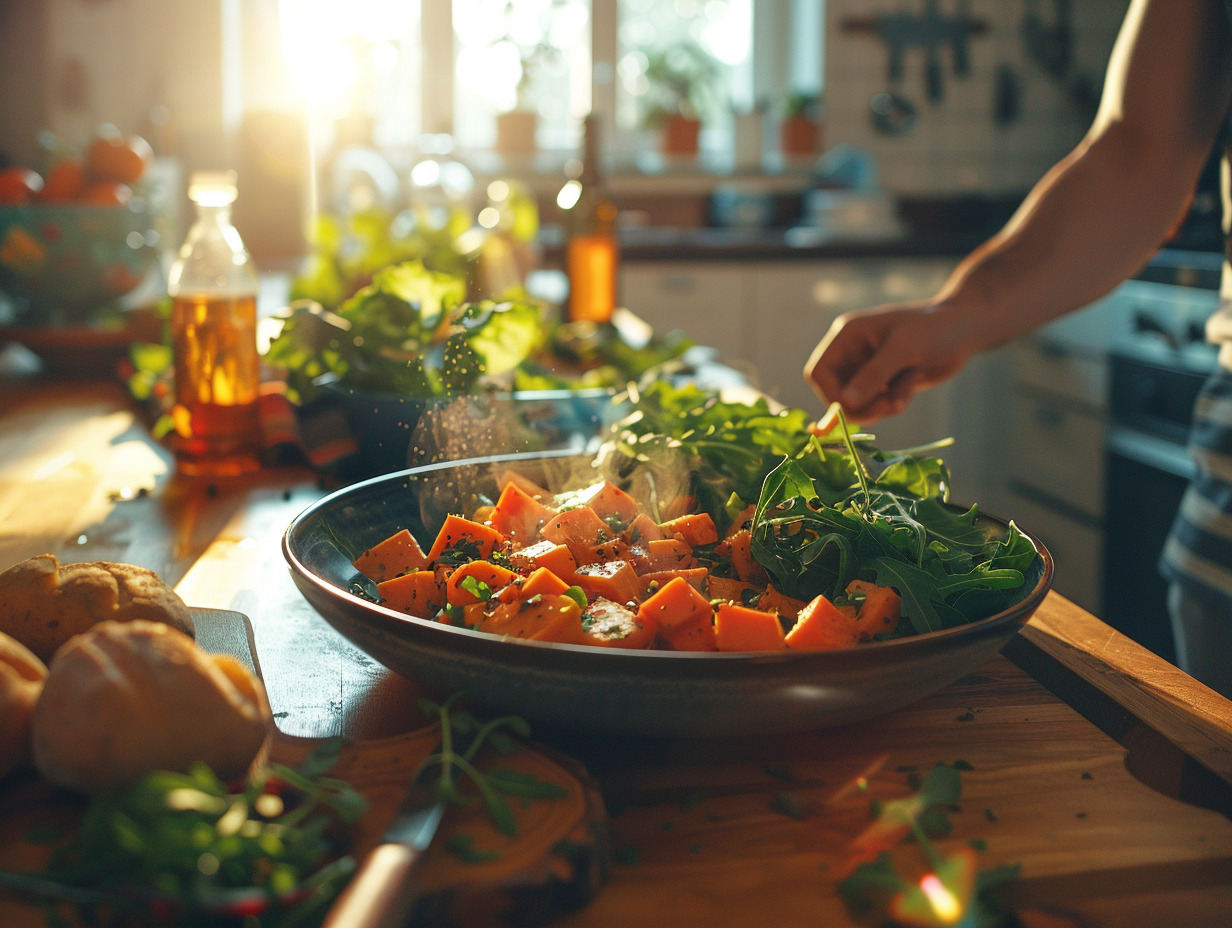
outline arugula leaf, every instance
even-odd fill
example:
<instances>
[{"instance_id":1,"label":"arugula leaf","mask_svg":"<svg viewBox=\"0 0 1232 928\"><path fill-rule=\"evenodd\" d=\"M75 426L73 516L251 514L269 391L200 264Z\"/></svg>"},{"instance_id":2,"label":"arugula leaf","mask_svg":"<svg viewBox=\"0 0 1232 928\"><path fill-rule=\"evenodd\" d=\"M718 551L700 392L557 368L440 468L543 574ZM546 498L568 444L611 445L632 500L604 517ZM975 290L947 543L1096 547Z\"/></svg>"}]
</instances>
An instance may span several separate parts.
<instances>
[{"instance_id":1,"label":"arugula leaf","mask_svg":"<svg viewBox=\"0 0 1232 928\"><path fill-rule=\"evenodd\" d=\"M840 412L838 416L839 434L832 430L822 440L814 437L796 454L783 460L765 479L755 512L751 549L777 589L789 596L808 600L822 593L832 599L841 594L852 576L899 591L903 615L913 633L925 633L961 625L997 612L1012 603L1038 553L1029 539L1012 526L1003 539L979 519L978 507L958 511L946 502L950 479L947 467L937 458L918 458L906 453L884 455L871 446L871 436L853 437Z\"/></svg>"}]
</instances>

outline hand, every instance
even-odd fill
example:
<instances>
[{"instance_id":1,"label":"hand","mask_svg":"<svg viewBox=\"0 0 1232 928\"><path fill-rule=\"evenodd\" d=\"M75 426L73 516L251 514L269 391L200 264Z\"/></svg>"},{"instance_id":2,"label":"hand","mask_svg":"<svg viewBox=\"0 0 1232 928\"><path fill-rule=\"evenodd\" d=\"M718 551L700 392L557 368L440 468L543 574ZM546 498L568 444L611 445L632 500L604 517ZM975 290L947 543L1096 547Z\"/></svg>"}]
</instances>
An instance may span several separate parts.
<instances>
[{"instance_id":1,"label":"hand","mask_svg":"<svg viewBox=\"0 0 1232 928\"><path fill-rule=\"evenodd\" d=\"M838 401L851 419L866 424L903 411L916 393L933 386L955 375L973 354L966 327L956 312L932 302L894 304L846 313L836 319L807 362L803 376L826 402Z\"/></svg>"}]
</instances>

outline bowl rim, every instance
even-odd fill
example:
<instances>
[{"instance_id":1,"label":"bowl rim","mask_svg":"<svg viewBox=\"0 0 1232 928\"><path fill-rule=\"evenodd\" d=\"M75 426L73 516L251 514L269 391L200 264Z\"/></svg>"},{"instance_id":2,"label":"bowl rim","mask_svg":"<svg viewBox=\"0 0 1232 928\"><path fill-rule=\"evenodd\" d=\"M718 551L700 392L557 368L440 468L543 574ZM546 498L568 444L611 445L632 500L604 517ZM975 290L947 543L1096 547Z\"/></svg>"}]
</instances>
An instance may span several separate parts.
<instances>
[{"instance_id":1,"label":"bowl rim","mask_svg":"<svg viewBox=\"0 0 1232 928\"><path fill-rule=\"evenodd\" d=\"M1043 565L1035 585L1012 606L983 619L939 630L860 644L855 647L822 651L783 650L746 652L699 652L644 649L627 649L527 640L461 628L389 608L356 595L309 570L297 552L296 540L310 529L312 522L340 500L375 492L379 484L392 484L437 471L558 458L594 458L571 447L544 451L515 452L443 461L379 475L339 488L306 507L292 519L282 534L281 549L295 582L310 603L333 624L333 620L317 604L310 592L340 608L360 607L359 613L381 623L385 631L396 634L429 634L441 641L471 642L481 651L509 644L543 654L566 652L579 661L602 660L606 665L614 661L639 664L665 661L709 666L754 663L760 666L824 661L867 660L859 655L929 649L937 643L985 636L1000 630L1003 625L1025 622L1050 592L1055 572L1053 557L1036 535L1014 523L1016 528L1034 544ZM1008 528L1010 521L981 510L978 516Z\"/></svg>"}]
</instances>

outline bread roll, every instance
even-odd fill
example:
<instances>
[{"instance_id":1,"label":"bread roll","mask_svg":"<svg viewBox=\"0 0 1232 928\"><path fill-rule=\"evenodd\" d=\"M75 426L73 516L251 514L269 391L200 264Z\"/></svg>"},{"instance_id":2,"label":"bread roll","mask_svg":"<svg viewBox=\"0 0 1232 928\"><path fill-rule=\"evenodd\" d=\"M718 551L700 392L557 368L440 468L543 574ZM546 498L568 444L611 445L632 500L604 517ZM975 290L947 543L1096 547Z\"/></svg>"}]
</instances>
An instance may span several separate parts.
<instances>
[{"instance_id":1,"label":"bread roll","mask_svg":"<svg viewBox=\"0 0 1232 928\"><path fill-rule=\"evenodd\" d=\"M57 649L72 637L105 620L128 621L138 619L161 622L192 636L194 629L191 613L177 594L152 571L134 565L102 561L60 564L54 555L44 554L25 560L0 573L0 630L21 642L44 662L49 662Z\"/></svg>"},{"instance_id":2,"label":"bread roll","mask_svg":"<svg viewBox=\"0 0 1232 928\"><path fill-rule=\"evenodd\" d=\"M19 642L0 632L0 778L30 758L31 727L34 711L48 671L43 662Z\"/></svg>"},{"instance_id":3,"label":"bread roll","mask_svg":"<svg viewBox=\"0 0 1232 928\"><path fill-rule=\"evenodd\" d=\"M206 655L186 635L164 624L137 620L129 622L104 621L68 642L55 654L35 712L32 737L35 766L49 781L74 789L95 792L130 785L152 769L186 771L194 761L206 762L223 780L245 776L272 731L272 717L262 684L240 663L226 655Z\"/></svg>"}]
</instances>

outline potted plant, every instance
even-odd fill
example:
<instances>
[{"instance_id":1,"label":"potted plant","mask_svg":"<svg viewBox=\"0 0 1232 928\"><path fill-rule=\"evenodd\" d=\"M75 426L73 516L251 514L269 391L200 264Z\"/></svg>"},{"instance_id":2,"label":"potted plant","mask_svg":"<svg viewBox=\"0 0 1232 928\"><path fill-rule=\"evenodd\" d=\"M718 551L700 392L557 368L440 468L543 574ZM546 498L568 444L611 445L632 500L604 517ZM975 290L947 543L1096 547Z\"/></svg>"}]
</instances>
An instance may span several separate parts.
<instances>
[{"instance_id":1,"label":"potted plant","mask_svg":"<svg viewBox=\"0 0 1232 928\"><path fill-rule=\"evenodd\" d=\"M532 155L537 150L536 139L538 117L532 91L537 69L545 66L552 51L544 42L529 47L519 46L521 71L516 88L516 101L514 109L496 114L496 150L503 155L521 156Z\"/></svg>"},{"instance_id":2,"label":"potted plant","mask_svg":"<svg viewBox=\"0 0 1232 928\"><path fill-rule=\"evenodd\" d=\"M697 154L700 129L703 122L716 114L721 102L721 73L717 61L694 43L682 42L645 51L646 65L644 75L648 86L642 100L643 124L660 131L662 150L666 156L692 156Z\"/></svg>"},{"instance_id":3,"label":"potted plant","mask_svg":"<svg viewBox=\"0 0 1232 928\"><path fill-rule=\"evenodd\" d=\"M787 96L783 108L783 117L780 123L780 152L785 159L817 157L822 146L822 102L820 94L813 92L794 91Z\"/></svg>"}]
</instances>

